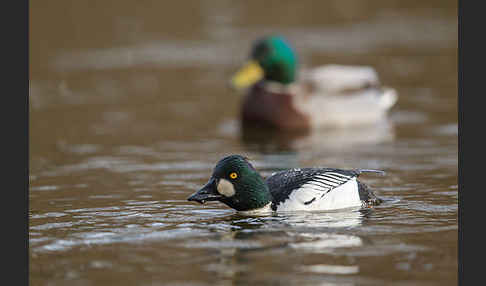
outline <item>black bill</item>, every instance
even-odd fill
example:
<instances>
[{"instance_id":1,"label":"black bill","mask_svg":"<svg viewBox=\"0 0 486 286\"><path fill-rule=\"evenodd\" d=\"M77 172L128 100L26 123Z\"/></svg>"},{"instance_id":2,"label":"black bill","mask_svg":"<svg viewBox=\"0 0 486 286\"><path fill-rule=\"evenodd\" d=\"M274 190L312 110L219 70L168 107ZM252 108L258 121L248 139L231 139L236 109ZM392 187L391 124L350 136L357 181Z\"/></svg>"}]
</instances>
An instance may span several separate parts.
<instances>
[{"instance_id":1,"label":"black bill","mask_svg":"<svg viewBox=\"0 0 486 286\"><path fill-rule=\"evenodd\" d=\"M218 193L216 187L216 180L214 179L210 179L208 183L202 188L198 191L190 196L187 200L190 201L196 201L202 204L206 202L207 201L219 201L223 196Z\"/></svg>"}]
</instances>

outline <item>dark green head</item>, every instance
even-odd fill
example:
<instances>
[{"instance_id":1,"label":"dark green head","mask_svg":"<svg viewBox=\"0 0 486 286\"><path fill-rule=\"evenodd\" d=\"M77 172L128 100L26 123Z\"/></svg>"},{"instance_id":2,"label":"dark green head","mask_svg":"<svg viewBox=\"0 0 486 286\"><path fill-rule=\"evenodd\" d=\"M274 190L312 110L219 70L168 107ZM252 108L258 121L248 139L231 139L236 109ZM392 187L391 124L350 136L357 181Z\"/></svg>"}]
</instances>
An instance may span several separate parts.
<instances>
[{"instance_id":1,"label":"dark green head","mask_svg":"<svg viewBox=\"0 0 486 286\"><path fill-rule=\"evenodd\" d=\"M246 211L260 208L268 204L272 199L268 187L261 176L247 160L247 159L239 155L230 155L220 160L215 167L211 176L207 184L201 189L188 198L189 201L196 201L202 203L206 201L219 201L239 211Z\"/></svg>"},{"instance_id":2,"label":"dark green head","mask_svg":"<svg viewBox=\"0 0 486 286\"><path fill-rule=\"evenodd\" d=\"M239 90L247 88L262 79L278 82L284 84L288 84L295 81L298 63L295 52L284 38L280 36L269 36L257 40L254 44L250 55L251 59L241 68L238 71L232 78L232 86Z\"/></svg>"},{"instance_id":3,"label":"dark green head","mask_svg":"<svg viewBox=\"0 0 486 286\"><path fill-rule=\"evenodd\" d=\"M251 52L251 57L259 63L264 72L264 77L266 80L270 80L286 84L293 82L295 78L297 66L297 60L295 52L284 38L280 36L271 36L269 37L265 37L259 40L255 43Z\"/></svg>"}]
</instances>

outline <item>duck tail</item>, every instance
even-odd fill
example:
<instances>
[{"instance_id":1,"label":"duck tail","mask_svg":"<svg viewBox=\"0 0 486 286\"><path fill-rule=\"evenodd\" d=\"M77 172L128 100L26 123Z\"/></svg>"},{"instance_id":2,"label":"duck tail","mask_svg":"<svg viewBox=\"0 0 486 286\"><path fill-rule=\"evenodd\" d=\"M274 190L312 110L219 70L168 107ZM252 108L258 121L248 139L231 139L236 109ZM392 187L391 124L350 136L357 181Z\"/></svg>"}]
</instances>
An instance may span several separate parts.
<instances>
[{"instance_id":1,"label":"duck tail","mask_svg":"<svg viewBox=\"0 0 486 286\"><path fill-rule=\"evenodd\" d=\"M387 87L384 87L382 96L380 100L380 104L384 110L388 110L389 109L396 103L398 96L398 95L395 89Z\"/></svg>"}]
</instances>

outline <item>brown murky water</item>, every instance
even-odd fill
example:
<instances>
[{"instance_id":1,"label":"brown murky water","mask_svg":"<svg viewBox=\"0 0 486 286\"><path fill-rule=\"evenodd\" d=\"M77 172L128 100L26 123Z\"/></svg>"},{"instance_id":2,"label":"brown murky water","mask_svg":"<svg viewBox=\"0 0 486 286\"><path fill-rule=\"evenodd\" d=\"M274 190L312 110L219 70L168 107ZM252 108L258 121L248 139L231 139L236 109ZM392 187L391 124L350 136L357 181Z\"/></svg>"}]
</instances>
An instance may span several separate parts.
<instances>
[{"instance_id":1,"label":"brown murky water","mask_svg":"<svg viewBox=\"0 0 486 286\"><path fill-rule=\"evenodd\" d=\"M31 285L275 285L457 285L458 194L457 69L457 17L455 1L153 1L127 3L116 1L54 1L30 1L30 122L29 261ZM388 121L382 128L338 131L328 130L300 137L269 133L241 132L238 126L239 96L228 88L227 79L246 56L252 39L270 32L279 32L293 42L303 63L308 66L330 63L373 65L384 83L397 89L401 96ZM385 203L373 209L244 217L221 204L211 203L203 206L185 201L187 196L204 184L218 158L231 153L248 155L265 176L280 168L315 166L383 169L388 176L362 176L363 181L372 186Z\"/></svg>"}]
</instances>

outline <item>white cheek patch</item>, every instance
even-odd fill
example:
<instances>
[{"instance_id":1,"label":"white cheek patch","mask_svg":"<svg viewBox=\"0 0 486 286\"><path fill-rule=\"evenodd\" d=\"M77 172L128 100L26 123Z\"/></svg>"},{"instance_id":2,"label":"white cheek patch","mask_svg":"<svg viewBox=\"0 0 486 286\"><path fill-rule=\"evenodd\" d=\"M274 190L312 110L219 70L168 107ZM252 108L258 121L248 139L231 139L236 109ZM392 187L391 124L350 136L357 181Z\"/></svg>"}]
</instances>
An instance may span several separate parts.
<instances>
[{"instance_id":1,"label":"white cheek patch","mask_svg":"<svg viewBox=\"0 0 486 286\"><path fill-rule=\"evenodd\" d=\"M225 179L221 179L218 181L217 190L218 192L226 197L230 197L234 195L235 194L235 190L233 184L227 180Z\"/></svg>"}]
</instances>

